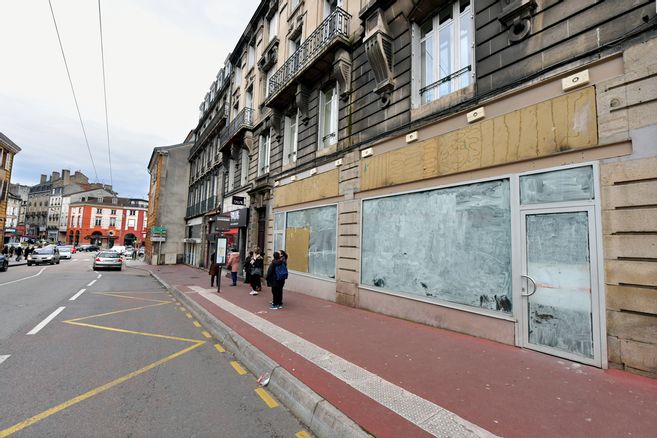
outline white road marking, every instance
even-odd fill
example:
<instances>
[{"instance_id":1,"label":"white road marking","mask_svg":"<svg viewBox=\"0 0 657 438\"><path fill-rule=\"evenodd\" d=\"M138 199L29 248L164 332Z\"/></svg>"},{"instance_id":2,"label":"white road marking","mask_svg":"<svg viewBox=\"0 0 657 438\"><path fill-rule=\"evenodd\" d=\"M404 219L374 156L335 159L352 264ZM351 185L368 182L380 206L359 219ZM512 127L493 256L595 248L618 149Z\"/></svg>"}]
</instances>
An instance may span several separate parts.
<instances>
[{"instance_id":1,"label":"white road marking","mask_svg":"<svg viewBox=\"0 0 657 438\"><path fill-rule=\"evenodd\" d=\"M1 364L7 359L11 356L9 355L0 355L0 364Z\"/></svg>"},{"instance_id":2,"label":"white road marking","mask_svg":"<svg viewBox=\"0 0 657 438\"><path fill-rule=\"evenodd\" d=\"M73 296L68 300L72 301L76 299L83 293L87 290L85 289L84 288L79 291Z\"/></svg>"},{"instance_id":3,"label":"white road marking","mask_svg":"<svg viewBox=\"0 0 657 438\"><path fill-rule=\"evenodd\" d=\"M97 279L100 279L102 276L102 274L98 274Z\"/></svg>"},{"instance_id":4,"label":"white road marking","mask_svg":"<svg viewBox=\"0 0 657 438\"><path fill-rule=\"evenodd\" d=\"M97 280L96 279L92 281L86 286L88 287L92 286Z\"/></svg>"},{"instance_id":5,"label":"white road marking","mask_svg":"<svg viewBox=\"0 0 657 438\"><path fill-rule=\"evenodd\" d=\"M26 334L28 335L32 335L36 334L42 329L53 319L66 308L63 306L57 309L52 313L45 319L31 330L31 331Z\"/></svg>"},{"instance_id":6,"label":"white road marking","mask_svg":"<svg viewBox=\"0 0 657 438\"><path fill-rule=\"evenodd\" d=\"M188 286L203 297L306 359L349 385L353 388L391 410L434 436L442 436L446 430L450 430L450 436L489 438L496 437L492 433L462 418L450 411L403 388L300 337L216 295L213 290L195 286Z\"/></svg>"},{"instance_id":7,"label":"white road marking","mask_svg":"<svg viewBox=\"0 0 657 438\"><path fill-rule=\"evenodd\" d=\"M18 282L31 278L33 278L38 276L48 267L43 267L37 274L30 276L7 282L4 283L0 283L0 286L2 286Z\"/></svg>"}]
</instances>

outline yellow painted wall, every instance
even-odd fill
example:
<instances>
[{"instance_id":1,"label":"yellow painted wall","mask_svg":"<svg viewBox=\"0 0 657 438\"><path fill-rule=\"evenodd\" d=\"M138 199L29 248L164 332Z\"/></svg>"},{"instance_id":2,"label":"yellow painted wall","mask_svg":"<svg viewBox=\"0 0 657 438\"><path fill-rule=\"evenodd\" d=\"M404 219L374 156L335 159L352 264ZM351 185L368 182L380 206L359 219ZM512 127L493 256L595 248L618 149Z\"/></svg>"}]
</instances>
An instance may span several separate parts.
<instances>
[{"instance_id":1,"label":"yellow painted wall","mask_svg":"<svg viewBox=\"0 0 657 438\"><path fill-rule=\"evenodd\" d=\"M323 173L307 178L274 189L274 207L279 207L308 202L328 198L339 196L339 171L336 169L331 171Z\"/></svg>"},{"instance_id":2,"label":"yellow painted wall","mask_svg":"<svg viewBox=\"0 0 657 438\"><path fill-rule=\"evenodd\" d=\"M593 86L539 103L501 116L479 122L465 128L444 134L416 144L369 158L361 161L361 178L360 187L362 191L509 163L522 160L543 157L561 152L595 146L598 142L597 133L595 91Z\"/></svg>"}]
</instances>

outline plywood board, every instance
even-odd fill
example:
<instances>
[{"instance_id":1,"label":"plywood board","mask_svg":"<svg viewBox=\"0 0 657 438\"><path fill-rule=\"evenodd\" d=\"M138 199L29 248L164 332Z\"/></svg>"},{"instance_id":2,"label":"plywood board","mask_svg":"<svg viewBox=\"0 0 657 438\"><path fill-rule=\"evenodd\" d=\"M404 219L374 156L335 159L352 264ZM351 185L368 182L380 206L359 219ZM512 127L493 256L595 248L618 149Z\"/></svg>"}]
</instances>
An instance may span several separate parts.
<instances>
[{"instance_id":1,"label":"plywood board","mask_svg":"<svg viewBox=\"0 0 657 438\"><path fill-rule=\"evenodd\" d=\"M278 207L298 204L339 196L339 170L335 169L328 172L323 173L288 184L274 189L274 206Z\"/></svg>"},{"instance_id":2,"label":"plywood board","mask_svg":"<svg viewBox=\"0 0 657 438\"><path fill-rule=\"evenodd\" d=\"M309 257L308 256L310 237L310 228L286 228L286 239L285 241L286 251L289 255L288 264L289 269L302 272L308 272L309 269L308 264Z\"/></svg>"}]
</instances>

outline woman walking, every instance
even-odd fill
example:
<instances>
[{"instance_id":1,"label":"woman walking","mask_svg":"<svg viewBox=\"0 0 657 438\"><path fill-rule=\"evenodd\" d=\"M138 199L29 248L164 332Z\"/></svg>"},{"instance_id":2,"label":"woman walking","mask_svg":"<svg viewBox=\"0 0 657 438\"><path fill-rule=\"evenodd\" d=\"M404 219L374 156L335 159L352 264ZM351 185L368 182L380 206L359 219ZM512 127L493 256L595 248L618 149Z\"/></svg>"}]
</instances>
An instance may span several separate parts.
<instances>
[{"instance_id":1,"label":"woman walking","mask_svg":"<svg viewBox=\"0 0 657 438\"><path fill-rule=\"evenodd\" d=\"M260 248L256 248L253 258L251 262L252 267L251 272L251 282L252 290L249 295L257 295L261 289L261 277L263 274L264 264L264 260L261 254Z\"/></svg>"},{"instance_id":2,"label":"woman walking","mask_svg":"<svg viewBox=\"0 0 657 438\"><path fill-rule=\"evenodd\" d=\"M278 310L283 308L282 298L283 294L283 288L288 274L287 269L287 265L281 253L277 251L273 255L273 260L269 267L266 278L267 283L271 288L273 300L270 309L274 310Z\"/></svg>"},{"instance_id":3,"label":"woman walking","mask_svg":"<svg viewBox=\"0 0 657 438\"><path fill-rule=\"evenodd\" d=\"M233 247L228 257L227 265L227 269L230 270L232 282L231 286L237 286L237 274L239 269L240 259L240 255L237 248Z\"/></svg>"}]
</instances>

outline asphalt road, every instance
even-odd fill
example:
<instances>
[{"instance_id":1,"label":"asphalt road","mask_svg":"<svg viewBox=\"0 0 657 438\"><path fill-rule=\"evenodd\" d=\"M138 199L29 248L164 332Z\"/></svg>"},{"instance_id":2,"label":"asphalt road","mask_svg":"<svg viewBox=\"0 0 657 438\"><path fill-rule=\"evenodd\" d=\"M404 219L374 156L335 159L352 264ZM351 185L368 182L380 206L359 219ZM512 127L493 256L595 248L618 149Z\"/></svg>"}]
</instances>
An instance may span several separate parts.
<instances>
[{"instance_id":1,"label":"asphalt road","mask_svg":"<svg viewBox=\"0 0 657 438\"><path fill-rule=\"evenodd\" d=\"M255 377L237 363L230 352L226 352L161 286L144 271L128 268L120 272L92 272L90 254L75 254L72 261L64 260L59 265L43 267L14 266L0 275L0 435L22 437L58 436L75 437L231 437L236 436L299 437L308 436L304 426L257 383Z\"/></svg>"}]
</instances>

